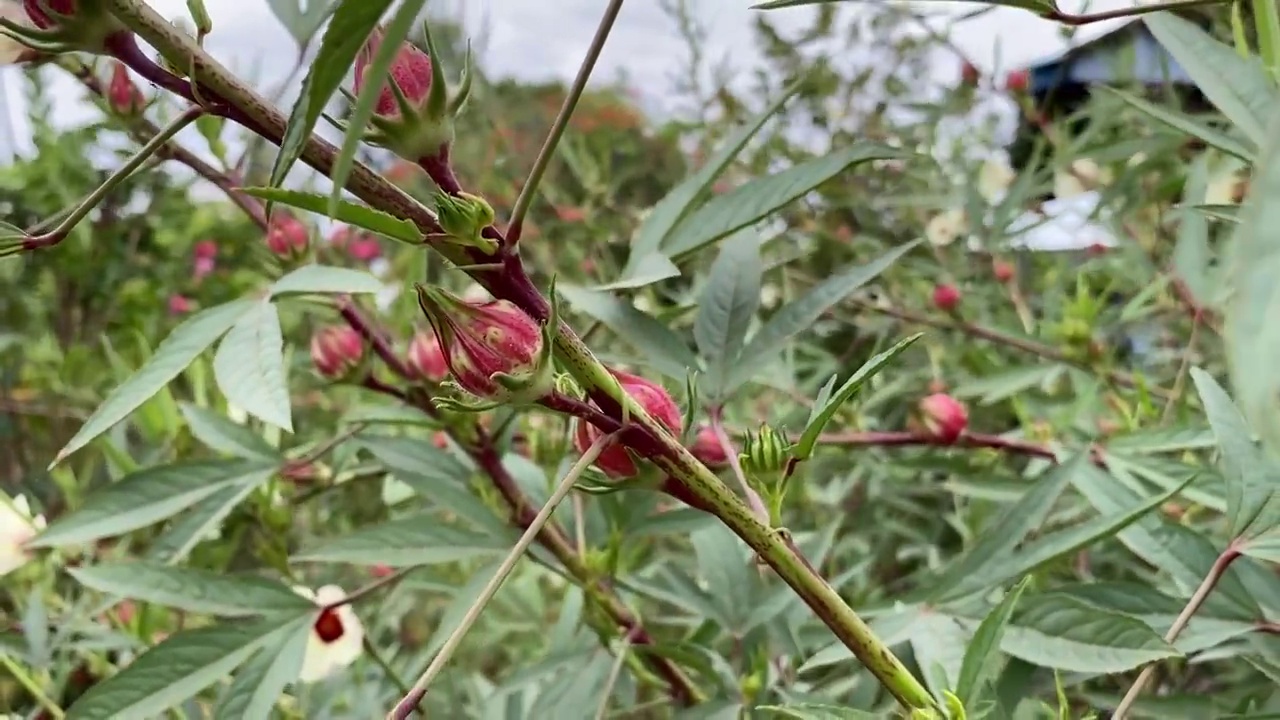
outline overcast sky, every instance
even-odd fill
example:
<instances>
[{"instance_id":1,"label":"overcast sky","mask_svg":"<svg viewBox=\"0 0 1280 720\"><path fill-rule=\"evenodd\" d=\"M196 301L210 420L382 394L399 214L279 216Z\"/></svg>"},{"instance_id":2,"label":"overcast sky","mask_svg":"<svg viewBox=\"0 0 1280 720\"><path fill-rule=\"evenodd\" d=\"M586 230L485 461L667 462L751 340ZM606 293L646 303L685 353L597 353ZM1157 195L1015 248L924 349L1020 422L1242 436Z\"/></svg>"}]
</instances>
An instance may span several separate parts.
<instances>
[{"instance_id":1,"label":"overcast sky","mask_svg":"<svg viewBox=\"0 0 1280 720\"><path fill-rule=\"evenodd\" d=\"M557 0L553 3L530 0L433 0L437 8L462 14L484 55L483 64L492 73L532 80L573 76L607 0ZM596 73L600 78L611 79L622 69L644 96L648 107L661 108L665 89L682 66L684 49L672 22L655 0L631 0L623 9ZM279 83L292 64L292 40L270 11L267 0L205 0L215 26L206 46L224 62L269 84ZM1019 9L1000 8L956 28L951 39L984 71L1002 76L1005 71L1068 46L1058 26ZM751 30L753 0L691 0L710 34L709 57L728 57L736 67L748 68L755 60ZM24 150L30 146L19 89L20 76L12 69L1 69L0 160L8 156L13 143ZM58 103L55 116L61 121L76 122L87 116L78 87L67 80L54 88ZM812 8L771 11L772 18L787 28L804 26ZM151 5L167 17L186 16L185 0L151 0ZM931 11L964 13L982 7L976 3L917 3ZM939 79L948 80L958 73L956 61L949 55L940 57L937 69ZM1094 0L1087 10L1096 11L1134 4L1123 0ZM1112 23L1089 26L1084 32L1089 38L1116 25ZM1067 12L1084 10L1081 0L1066 0L1060 4Z\"/></svg>"}]
</instances>

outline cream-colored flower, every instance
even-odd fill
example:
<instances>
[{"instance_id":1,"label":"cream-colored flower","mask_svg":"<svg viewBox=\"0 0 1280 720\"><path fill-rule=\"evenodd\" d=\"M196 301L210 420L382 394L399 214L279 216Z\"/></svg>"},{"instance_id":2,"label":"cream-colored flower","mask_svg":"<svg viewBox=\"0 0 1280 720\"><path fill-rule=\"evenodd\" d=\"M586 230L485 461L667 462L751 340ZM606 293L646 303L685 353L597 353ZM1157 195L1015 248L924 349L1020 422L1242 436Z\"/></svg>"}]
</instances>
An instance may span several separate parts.
<instances>
[{"instance_id":1,"label":"cream-colored flower","mask_svg":"<svg viewBox=\"0 0 1280 720\"><path fill-rule=\"evenodd\" d=\"M771 284L766 284L761 289L760 295L762 308L769 309L775 307L782 298L782 294L781 290L777 285Z\"/></svg>"},{"instance_id":2,"label":"cream-colored flower","mask_svg":"<svg viewBox=\"0 0 1280 720\"><path fill-rule=\"evenodd\" d=\"M300 682L309 683L324 679L351 665L363 653L364 627L349 603L324 611L317 616L309 635L299 678ZM307 587L295 586L294 591L322 607L341 601L347 593L338 585L325 585L314 591Z\"/></svg>"},{"instance_id":3,"label":"cream-colored flower","mask_svg":"<svg viewBox=\"0 0 1280 720\"><path fill-rule=\"evenodd\" d=\"M1245 181L1244 173L1238 171L1219 173L1211 179L1206 188L1205 205L1230 205L1237 204L1242 190L1241 186Z\"/></svg>"},{"instance_id":4,"label":"cream-colored flower","mask_svg":"<svg viewBox=\"0 0 1280 720\"><path fill-rule=\"evenodd\" d=\"M38 53L10 36L0 33L0 65L6 65L29 61L35 59ZM14 0L0 0L0 18L10 21L23 27L32 28L33 24L21 3Z\"/></svg>"},{"instance_id":5,"label":"cream-colored flower","mask_svg":"<svg viewBox=\"0 0 1280 720\"><path fill-rule=\"evenodd\" d=\"M1014 170L1002 159L990 159L984 162L980 169L977 182L977 188L980 195L989 203L998 203L1006 196L1008 189L1016 177Z\"/></svg>"},{"instance_id":6,"label":"cream-colored flower","mask_svg":"<svg viewBox=\"0 0 1280 720\"><path fill-rule=\"evenodd\" d=\"M934 216L927 225L925 231L926 238L930 244L940 247L950 245L961 235L968 231L967 217L964 211L958 208L954 208Z\"/></svg>"},{"instance_id":7,"label":"cream-colored flower","mask_svg":"<svg viewBox=\"0 0 1280 720\"><path fill-rule=\"evenodd\" d=\"M1113 178L1110 170L1102 168L1094 161L1086 158L1073 161L1068 169L1059 170L1054 177L1054 194L1056 198L1063 199L1074 197L1110 184Z\"/></svg>"},{"instance_id":8,"label":"cream-colored flower","mask_svg":"<svg viewBox=\"0 0 1280 720\"><path fill-rule=\"evenodd\" d=\"M0 576L5 575L25 565L31 558L30 552L25 548L25 544L46 526L45 519L41 514L33 517L28 501L24 495L19 495L11 500L0 493Z\"/></svg>"},{"instance_id":9,"label":"cream-colored flower","mask_svg":"<svg viewBox=\"0 0 1280 720\"><path fill-rule=\"evenodd\" d=\"M462 294L462 299L467 302L476 303L483 302L487 302L493 299L492 295L483 287L477 283L471 283L468 287Z\"/></svg>"}]
</instances>

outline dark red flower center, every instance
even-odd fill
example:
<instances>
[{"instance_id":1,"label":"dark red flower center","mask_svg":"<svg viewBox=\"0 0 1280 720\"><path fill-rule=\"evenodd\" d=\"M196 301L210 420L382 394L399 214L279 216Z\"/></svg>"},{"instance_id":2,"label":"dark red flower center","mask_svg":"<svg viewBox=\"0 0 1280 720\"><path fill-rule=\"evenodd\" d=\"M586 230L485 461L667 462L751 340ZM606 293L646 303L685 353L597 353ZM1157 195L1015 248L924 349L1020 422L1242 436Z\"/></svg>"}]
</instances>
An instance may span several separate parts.
<instances>
[{"instance_id":1,"label":"dark red flower center","mask_svg":"<svg viewBox=\"0 0 1280 720\"><path fill-rule=\"evenodd\" d=\"M344 633L343 623L337 614L337 610L333 608L322 610L314 625L315 630L320 639L326 643L332 643L342 637Z\"/></svg>"}]
</instances>

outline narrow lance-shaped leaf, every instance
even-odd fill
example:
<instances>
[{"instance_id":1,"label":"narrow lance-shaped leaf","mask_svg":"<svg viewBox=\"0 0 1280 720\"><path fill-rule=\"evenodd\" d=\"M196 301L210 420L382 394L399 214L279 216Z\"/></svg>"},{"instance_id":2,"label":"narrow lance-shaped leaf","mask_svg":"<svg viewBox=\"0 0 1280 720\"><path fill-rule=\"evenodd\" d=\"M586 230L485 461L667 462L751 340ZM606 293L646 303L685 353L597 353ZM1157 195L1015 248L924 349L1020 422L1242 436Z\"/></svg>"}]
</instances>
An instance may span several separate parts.
<instances>
[{"instance_id":1,"label":"narrow lance-shaped leaf","mask_svg":"<svg viewBox=\"0 0 1280 720\"><path fill-rule=\"evenodd\" d=\"M240 318L223 339L214 358L213 366L215 380L228 401L263 421L292 432L291 410L283 349L283 335L276 305L265 299L256 303L254 308Z\"/></svg>"},{"instance_id":2,"label":"narrow lance-shaped leaf","mask_svg":"<svg viewBox=\"0 0 1280 720\"><path fill-rule=\"evenodd\" d=\"M312 602L277 581L249 575L233 575L196 568L177 567L149 562L126 562L101 564L69 569L71 575L84 585L101 592L188 611L228 617L254 616L277 611L302 611L315 606Z\"/></svg>"},{"instance_id":3,"label":"narrow lance-shaped leaf","mask_svg":"<svg viewBox=\"0 0 1280 720\"><path fill-rule=\"evenodd\" d=\"M265 646L240 669L219 703L215 720L270 720L277 701L287 686L299 677L314 619L308 615L295 620L282 630L278 644Z\"/></svg>"},{"instance_id":4,"label":"narrow lance-shaped leaf","mask_svg":"<svg viewBox=\"0 0 1280 720\"><path fill-rule=\"evenodd\" d=\"M1127 672L1147 663L1180 656L1179 652L1163 640L1144 622L1126 615L1105 611L1070 597L1052 594L1024 597L1012 623L1007 627L1001 646L1004 652L1038 666L1076 672L1106 674Z\"/></svg>"},{"instance_id":5,"label":"narrow lance-shaped leaf","mask_svg":"<svg viewBox=\"0 0 1280 720\"><path fill-rule=\"evenodd\" d=\"M304 550L293 557L294 561L333 562L366 565L384 564L397 567L446 563L486 556L509 549L508 538L454 527L442 523L438 517L424 515L399 519L361 529L344 537L323 540L316 548Z\"/></svg>"},{"instance_id":6,"label":"narrow lance-shaped leaf","mask_svg":"<svg viewBox=\"0 0 1280 720\"><path fill-rule=\"evenodd\" d=\"M719 399L719 390L726 376L738 358L744 339L760 303L761 263L759 252L759 237L753 232L748 231L737 236L725 244L711 268L699 301L698 313L695 318L694 335L699 349L707 364L708 371L702 387L714 400Z\"/></svg>"},{"instance_id":7,"label":"narrow lance-shaped leaf","mask_svg":"<svg viewBox=\"0 0 1280 720\"><path fill-rule=\"evenodd\" d=\"M214 307L200 312L187 319L169 334L143 366L127 380L112 391L73 437L58 453L50 467L54 466L124 419L177 376L194 360L253 307L253 302L241 300Z\"/></svg>"},{"instance_id":8,"label":"narrow lance-shaped leaf","mask_svg":"<svg viewBox=\"0 0 1280 720\"><path fill-rule=\"evenodd\" d=\"M301 293L330 294L364 294L377 293L383 289L383 284L374 276L366 271L347 268L319 265L305 265L278 279L270 288L273 297L290 294Z\"/></svg>"},{"instance_id":9,"label":"narrow lance-shaped leaf","mask_svg":"<svg viewBox=\"0 0 1280 720\"><path fill-rule=\"evenodd\" d=\"M1116 95L1128 104L1155 119L1173 128L1203 141L1209 145L1248 162L1253 162L1255 151L1229 135L1207 125L1195 118L1152 103L1134 95L1106 86L1097 86Z\"/></svg>"},{"instance_id":10,"label":"narrow lance-shaped leaf","mask_svg":"<svg viewBox=\"0 0 1280 720\"><path fill-rule=\"evenodd\" d=\"M689 369L698 367L697 359L686 343L663 323L635 308L630 302L607 293L597 292L573 286L558 286L557 291L575 309L602 323L638 352L660 373L684 382Z\"/></svg>"},{"instance_id":11,"label":"narrow lance-shaped leaf","mask_svg":"<svg viewBox=\"0 0 1280 720\"><path fill-rule=\"evenodd\" d=\"M258 459L271 460L279 457L278 453L256 432L248 426L234 422L223 415L190 403L180 403L179 408L192 435L201 443L215 451L246 459Z\"/></svg>"},{"instance_id":12,"label":"narrow lance-shaped leaf","mask_svg":"<svg viewBox=\"0 0 1280 720\"><path fill-rule=\"evenodd\" d=\"M408 220L398 218L386 212L346 200L340 200L332 216L336 220L408 244L419 245L425 241L425 237L415 224ZM328 198L322 194L267 187L247 187L241 189L245 194L319 214L327 214L329 209Z\"/></svg>"},{"instance_id":13,"label":"narrow lance-shaped leaf","mask_svg":"<svg viewBox=\"0 0 1280 720\"><path fill-rule=\"evenodd\" d=\"M1030 583L1030 577L1022 579L982 621L966 649L955 693L969 707L975 707L989 685L997 679L1004 664L1000 651L1000 644L1019 600Z\"/></svg>"}]
</instances>

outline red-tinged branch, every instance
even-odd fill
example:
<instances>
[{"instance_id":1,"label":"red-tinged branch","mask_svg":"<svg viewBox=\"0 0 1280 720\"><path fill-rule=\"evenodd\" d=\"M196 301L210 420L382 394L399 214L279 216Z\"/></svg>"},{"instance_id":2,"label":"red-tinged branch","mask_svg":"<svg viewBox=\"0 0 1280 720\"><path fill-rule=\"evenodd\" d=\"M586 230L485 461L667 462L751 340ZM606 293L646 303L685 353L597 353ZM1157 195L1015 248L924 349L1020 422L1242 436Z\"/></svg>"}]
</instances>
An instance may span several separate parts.
<instances>
[{"instance_id":1,"label":"red-tinged branch","mask_svg":"<svg viewBox=\"0 0 1280 720\"><path fill-rule=\"evenodd\" d=\"M924 446L942 448L988 449L1016 455L1031 456L1059 462L1058 454L1048 447L1033 442L1008 438L997 435L967 432L954 441L950 442L924 432L900 431L875 431L824 434L819 437L818 444L851 447L885 447ZM1099 448L1092 447L1091 458L1094 464L1105 468L1105 461Z\"/></svg>"}]
</instances>

